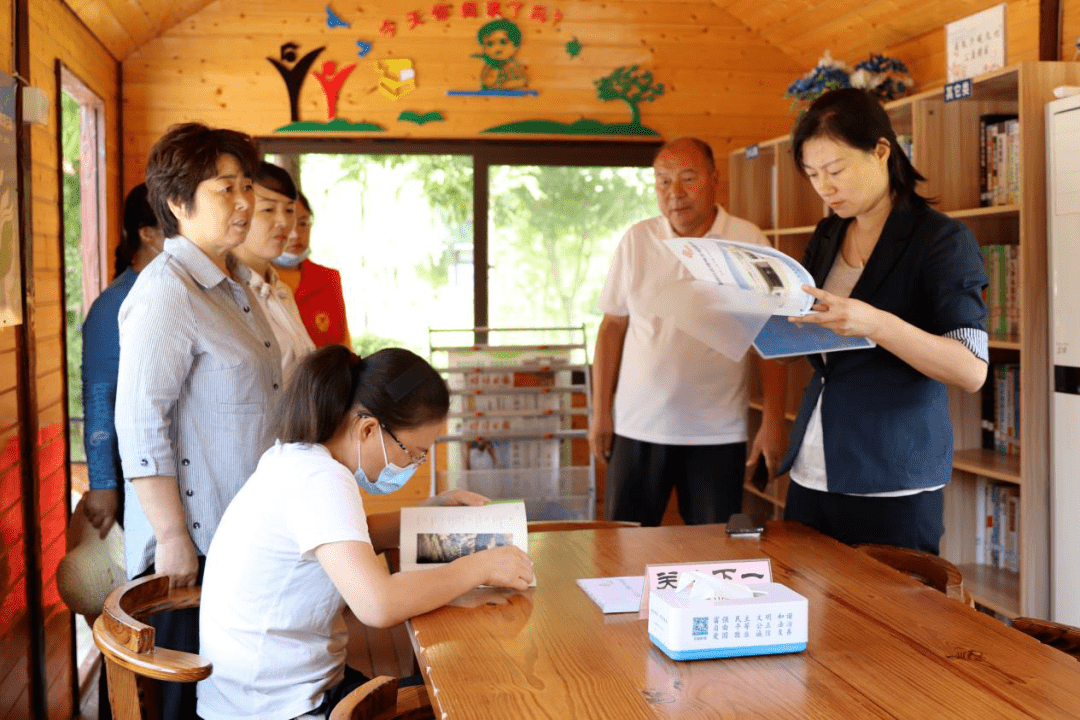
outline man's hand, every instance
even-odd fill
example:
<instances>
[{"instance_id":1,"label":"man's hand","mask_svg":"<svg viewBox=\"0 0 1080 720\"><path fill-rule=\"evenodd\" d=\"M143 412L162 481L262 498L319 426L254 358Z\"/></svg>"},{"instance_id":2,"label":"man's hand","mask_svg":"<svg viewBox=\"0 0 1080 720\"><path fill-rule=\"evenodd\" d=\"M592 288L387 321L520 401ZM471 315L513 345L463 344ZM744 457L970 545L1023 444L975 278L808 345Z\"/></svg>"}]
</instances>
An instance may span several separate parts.
<instances>
[{"instance_id":1,"label":"man's hand","mask_svg":"<svg viewBox=\"0 0 1080 720\"><path fill-rule=\"evenodd\" d=\"M756 464L759 457L763 456L771 479L782 461L785 448L782 422L771 422L767 419L763 418L762 424L756 434L750 450L746 464L747 468L753 468Z\"/></svg>"},{"instance_id":2,"label":"man's hand","mask_svg":"<svg viewBox=\"0 0 1080 720\"><path fill-rule=\"evenodd\" d=\"M119 503L119 491L115 489L90 489L84 497L82 505L86 516L91 525L98 530L101 538L105 537L116 520Z\"/></svg>"},{"instance_id":3,"label":"man's hand","mask_svg":"<svg viewBox=\"0 0 1080 720\"><path fill-rule=\"evenodd\" d=\"M593 422L589 429L588 437L590 449L598 462L606 464L611 455L614 434L611 414L597 408L594 414Z\"/></svg>"}]
</instances>

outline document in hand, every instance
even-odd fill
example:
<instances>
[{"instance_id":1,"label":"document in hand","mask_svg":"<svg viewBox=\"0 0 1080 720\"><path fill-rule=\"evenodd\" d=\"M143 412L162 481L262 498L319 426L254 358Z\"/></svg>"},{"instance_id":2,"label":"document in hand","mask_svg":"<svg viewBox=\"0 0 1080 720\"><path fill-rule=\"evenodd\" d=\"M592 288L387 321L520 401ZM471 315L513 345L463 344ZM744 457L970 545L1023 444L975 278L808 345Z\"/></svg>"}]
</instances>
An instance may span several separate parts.
<instances>
[{"instance_id":1,"label":"document in hand","mask_svg":"<svg viewBox=\"0 0 1080 720\"><path fill-rule=\"evenodd\" d=\"M402 508L401 513L399 542L401 571L421 570L446 564L458 558L494 547L513 545L528 553L527 522L524 501L496 502L481 506L427 506Z\"/></svg>"},{"instance_id":2,"label":"document in hand","mask_svg":"<svg viewBox=\"0 0 1080 720\"><path fill-rule=\"evenodd\" d=\"M772 358L875 347L875 342L863 337L844 337L817 325L792 323L786 318L809 315L816 299L801 289L803 285L816 285L810 273L791 257L769 246L740 243L712 237L667 239L663 241L693 276L693 280L679 281L668 286L652 299L650 310L658 316L674 322L680 329L733 360L740 360L751 344L763 358Z\"/></svg>"}]
</instances>

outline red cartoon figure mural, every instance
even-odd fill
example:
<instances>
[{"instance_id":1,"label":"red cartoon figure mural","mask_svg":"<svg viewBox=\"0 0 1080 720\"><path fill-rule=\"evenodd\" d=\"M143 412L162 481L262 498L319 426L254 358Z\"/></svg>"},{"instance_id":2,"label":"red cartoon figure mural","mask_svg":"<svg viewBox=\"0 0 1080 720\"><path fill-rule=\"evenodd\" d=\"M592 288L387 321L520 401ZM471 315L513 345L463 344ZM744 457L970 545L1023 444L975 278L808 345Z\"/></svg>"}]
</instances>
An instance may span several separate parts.
<instances>
[{"instance_id":1,"label":"red cartoon figure mural","mask_svg":"<svg viewBox=\"0 0 1080 720\"><path fill-rule=\"evenodd\" d=\"M317 78L321 85L327 100L328 108L328 120L334 120L337 115L337 102L340 91L344 83L356 65L352 64L338 69L335 61L325 61L320 72L313 72L312 75Z\"/></svg>"}]
</instances>

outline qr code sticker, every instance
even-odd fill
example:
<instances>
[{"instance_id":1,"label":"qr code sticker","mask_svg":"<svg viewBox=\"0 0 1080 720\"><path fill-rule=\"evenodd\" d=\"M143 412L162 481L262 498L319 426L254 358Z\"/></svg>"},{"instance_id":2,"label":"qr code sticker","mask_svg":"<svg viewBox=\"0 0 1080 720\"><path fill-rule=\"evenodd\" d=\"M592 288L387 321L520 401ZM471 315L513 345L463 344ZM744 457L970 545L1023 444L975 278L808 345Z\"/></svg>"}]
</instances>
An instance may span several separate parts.
<instances>
[{"instance_id":1,"label":"qr code sticker","mask_svg":"<svg viewBox=\"0 0 1080 720\"><path fill-rule=\"evenodd\" d=\"M692 633L694 637L704 637L708 635L708 617L695 617L693 620L693 629Z\"/></svg>"}]
</instances>

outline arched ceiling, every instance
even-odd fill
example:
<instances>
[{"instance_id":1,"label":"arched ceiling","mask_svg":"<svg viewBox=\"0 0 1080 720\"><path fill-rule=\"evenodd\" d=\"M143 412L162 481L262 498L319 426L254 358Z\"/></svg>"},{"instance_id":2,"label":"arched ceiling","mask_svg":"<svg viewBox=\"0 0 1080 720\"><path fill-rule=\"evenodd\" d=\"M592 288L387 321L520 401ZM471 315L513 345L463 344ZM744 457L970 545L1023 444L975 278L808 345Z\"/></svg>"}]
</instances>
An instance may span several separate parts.
<instances>
[{"instance_id":1,"label":"arched ceiling","mask_svg":"<svg viewBox=\"0 0 1080 720\"><path fill-rule=\"evenodd\" d=\"M998 3L1002 0L691 0L706 5L712 4L728 12L769 43L805 67L811 67L826 47L834 56L854 63L874 52L880 52L892 44L906 40ZM129 53L210 4L214 0L65 0L117 60L123 60Z\"/></svg>"},{"instance_id":2,"label":"arched ceiling","mask_svg":"<svg viewBox=\"0 0 1080 720\"><path fill-rule=\"evenodd\" d=\"M210 4L214 0L65 0L66 4L72 9L105 46L108 51L118 60L122 60L131 52Z\"/></svg>"},{"instance_id":3,"label":"arched ceiling","mask_svg":"<svg viewBox=\"0 0 1080 720\"><path fill-rule=\"evenodd\" d=\"M714 4L726 10L769 43L787 54L808 69L814 65L824 49L829 49L833 57L855 64L873 53L882 53L888 46L911 39L956 20L998 4L1004 0L713 0Z\"/></svg>"}]
</instances>

